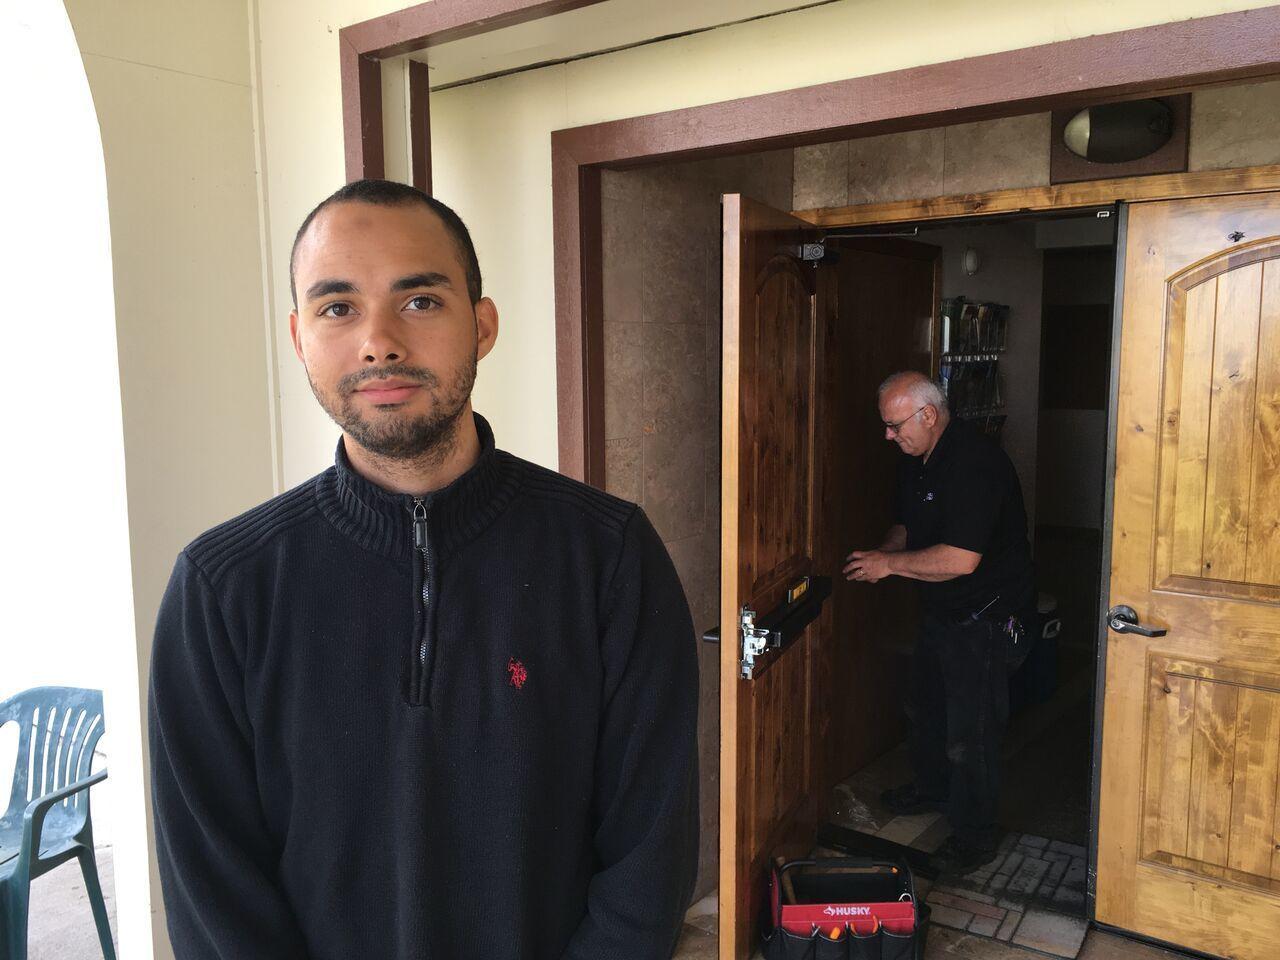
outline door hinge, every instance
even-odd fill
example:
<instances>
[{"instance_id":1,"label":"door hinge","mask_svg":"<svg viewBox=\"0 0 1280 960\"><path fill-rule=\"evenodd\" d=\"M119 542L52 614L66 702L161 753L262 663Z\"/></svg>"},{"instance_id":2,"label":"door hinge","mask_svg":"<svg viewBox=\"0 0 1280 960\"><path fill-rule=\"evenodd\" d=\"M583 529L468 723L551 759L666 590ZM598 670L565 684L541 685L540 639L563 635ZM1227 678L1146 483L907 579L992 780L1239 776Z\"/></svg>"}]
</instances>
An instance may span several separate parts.
<instances>
[{"instance_id":1,"label":"door hinge","mask_svg":"<svg viewBox=\"0 0 1280 960\"><path fill-rule=\"evenodd\" d=\"M740 615L740 625L742 641L742 657L740 661L741 675L743 679L752 679L756 658L762 655L770 645L772 631L755 625L756 612L744 605Z\"/></svg>"}]
</instances>

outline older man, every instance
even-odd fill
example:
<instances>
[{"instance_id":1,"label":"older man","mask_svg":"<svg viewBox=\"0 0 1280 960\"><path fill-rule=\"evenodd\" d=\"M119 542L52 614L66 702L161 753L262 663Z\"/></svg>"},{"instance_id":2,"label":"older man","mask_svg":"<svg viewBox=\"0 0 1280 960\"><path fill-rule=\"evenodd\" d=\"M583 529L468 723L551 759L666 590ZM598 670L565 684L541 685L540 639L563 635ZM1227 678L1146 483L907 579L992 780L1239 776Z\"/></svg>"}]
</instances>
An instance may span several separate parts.
<instances>
[{"instance_id":1,"label":"older man","mask_svg":"<svg viewBox=\"0 0 1280 960\"><path fill-rule=\"evenodd\" d=\"M951 419L942 388L920 373L905 372L892 375L879 387L879 410L887 438L903 451L898 475L894 522L879 549L851 552L843 569L847 580L872 583L893 575L919 580L922 609L909 707L913 722L911 750L915 781L886 792L882 800L895 812L916 812L945 806L955 832L936 858L941 869L967 873L994 858L999 837L997 822L1000 746L1008 714L1008 670L1024 658L1031 639L1026 626L1034 616L1033 574L1022 493L1012 463L999 447L965 423Z\"/></svg>"},{"instance_id":2,"label":"older man","mask_svg":"<svg viewBox=\"0 0 1280 960\"><path fill-rule=\"evenodd\" d=\"M476 370L498 336L497 308L482 292L479 265L467 230L453 210L409 186L358 180L326 199L303 222L293 248L291 337L319 404L343 430L332 468L198 538L181 552L159 614L152 664L150 725L156 837L169 929L178 960L396 958L400 960L590 960L670 956L691 891L697 852L696 653L688 606L666 550L641 509L497 449L491 428L470 406Z\"/></svg>"}]
</instances>

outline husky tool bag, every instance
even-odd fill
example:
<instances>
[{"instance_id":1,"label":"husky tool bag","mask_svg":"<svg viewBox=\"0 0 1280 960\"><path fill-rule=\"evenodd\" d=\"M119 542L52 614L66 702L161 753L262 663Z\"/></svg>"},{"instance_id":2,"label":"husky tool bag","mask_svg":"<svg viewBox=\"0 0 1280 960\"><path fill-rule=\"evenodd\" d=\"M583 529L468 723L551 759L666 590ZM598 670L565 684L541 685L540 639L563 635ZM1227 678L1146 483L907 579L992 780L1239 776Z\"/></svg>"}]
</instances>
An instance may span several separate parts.
<instances>
[{"instance_id":1,"label":"husky tool bag","mask_svg":"<svg viewBox=\"0 0 1280 960\"><path fill-rule=\"evenodd\" d=\"M771 927L763 938L765 960L923 960L928 908L917 900L913 879L906 863L867 859L830 858L787 862L770 870L769 891Z\"/></svg>"}]
</instances>

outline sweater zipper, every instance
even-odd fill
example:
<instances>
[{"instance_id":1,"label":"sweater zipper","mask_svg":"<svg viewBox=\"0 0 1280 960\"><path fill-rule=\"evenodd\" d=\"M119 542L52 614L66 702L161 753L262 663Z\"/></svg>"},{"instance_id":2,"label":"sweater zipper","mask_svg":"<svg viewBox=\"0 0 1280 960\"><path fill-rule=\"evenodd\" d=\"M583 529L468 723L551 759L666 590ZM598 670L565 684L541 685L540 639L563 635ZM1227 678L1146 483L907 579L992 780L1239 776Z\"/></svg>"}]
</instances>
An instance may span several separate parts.
<instances>
[{"instance_id":1,"label":"sweater zipper","mask_svg":"<svg viewBox=\"0 0 1280 960\"><path fill-rule=\"evenodd\" d=\"M413 498L413 546L420 556L422 576L421 600L422 608L422 628L416 640L416 656L412 670L414 703L426 703L433 643L432 590L433 561L429 522L429 500L422 498Z\"/></svg>"}]
</instances>

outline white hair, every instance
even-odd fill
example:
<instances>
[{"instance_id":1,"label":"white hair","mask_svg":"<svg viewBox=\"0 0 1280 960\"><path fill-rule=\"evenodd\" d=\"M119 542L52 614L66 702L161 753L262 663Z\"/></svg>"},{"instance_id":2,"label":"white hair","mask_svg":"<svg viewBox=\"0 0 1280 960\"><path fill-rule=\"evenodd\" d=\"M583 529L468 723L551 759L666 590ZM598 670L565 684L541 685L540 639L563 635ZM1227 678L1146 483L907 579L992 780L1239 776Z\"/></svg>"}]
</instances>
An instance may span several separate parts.
<instances>
[{"instance_id":1,"label":"white hair","mask_svg":"<svg viewBox=\"0 0 1280 960\"><path fill-rule=\"evenodd\" d=\"M879 385L877 396L880 400L888 391L895 389L900 389L913 398L916 403L922 406L931 405L940 412L947 411L948 407L946 395L939 383L916 371L902 371L891 374Z\"/></svg>"}]
</instances>

